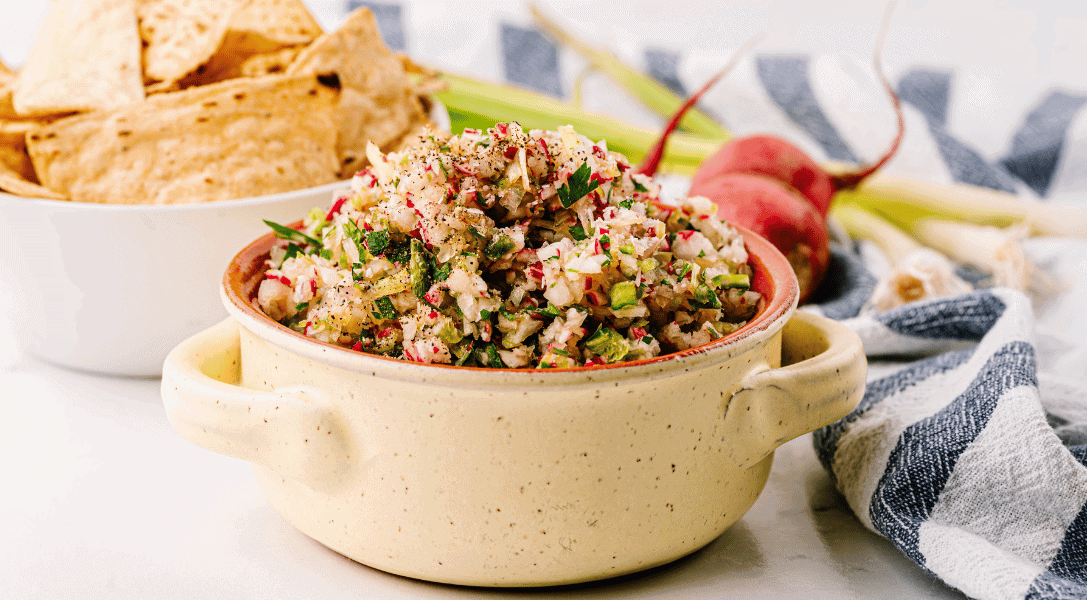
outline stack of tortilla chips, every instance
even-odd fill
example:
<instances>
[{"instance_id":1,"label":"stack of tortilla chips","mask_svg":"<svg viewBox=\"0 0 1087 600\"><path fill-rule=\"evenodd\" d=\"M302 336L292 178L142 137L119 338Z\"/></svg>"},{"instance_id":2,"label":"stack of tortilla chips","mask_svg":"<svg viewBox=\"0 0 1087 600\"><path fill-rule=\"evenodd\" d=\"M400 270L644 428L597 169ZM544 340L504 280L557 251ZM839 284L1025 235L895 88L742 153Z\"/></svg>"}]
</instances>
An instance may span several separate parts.
<instances>
[{"instance_id":1,"label":"stack of tortilla chips","mask_svg":"<svg viewBox=\"0 0 1087 600\"><path fill-rule=\"evenodd\" d=\"M411 142L429 123L420 90L408 77L402 60L384 45L372 14L364 8L351 13L339 29L325 33L300 0L53 0L28 59L16 74L0 63L0 190L23 196L100 203L133 204L176 204L241 198L300 189L348 178L365 165L368 140L388 152Z\"/></svg>"}]
</instances>

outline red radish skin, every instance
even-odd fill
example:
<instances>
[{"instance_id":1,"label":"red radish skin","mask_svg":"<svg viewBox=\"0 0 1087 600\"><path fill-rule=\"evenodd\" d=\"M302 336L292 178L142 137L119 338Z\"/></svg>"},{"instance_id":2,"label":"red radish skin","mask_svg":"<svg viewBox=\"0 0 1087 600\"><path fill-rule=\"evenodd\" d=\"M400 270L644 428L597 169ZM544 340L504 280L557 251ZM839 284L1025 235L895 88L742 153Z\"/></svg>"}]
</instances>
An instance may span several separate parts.
<instances>
[{"instance_id":1,"label":"red radish skin","mask_svg":"<svg viewBox=\"0 0 1087 600\"><path fill-rule=\"evenodd\" d=\"M662 134L650 149L640 165L636 168L635 172L653 176L663 159L668 139L686 113L699 101L701 97L721 79L737 66L741 58L747 54L762 38L761 34L751 38L744 43L720 71L715 74L696 92L689 97L677 110L665 127Z\"/></svg>"},{"instance_id":2,"label":"red radish skin","mask_svg":"<svg viewBox=\"0 0 1087 600\"><path fill-rule=\"evenodd\" d=\"M691 188L699 186L702 182L730 173L745 173L769 177L786 184L804 196L825 218L833 197L838 188L832 176L798 148L786 140L768 135L754 135L734 140L725 144L714 154L701 163L692 178Z\"/></svg>"},{"instance_id":3,"label":"red radish skin","mask_svg":"<svg viewBox=\"0 0 1087 600\"><path fill-rule=\"evenodd\" d=\"M783 139L767 135L755 135L735 139L726 143L714 154L701 163L692 178L692 186L700 181L731 173L745 173L762 175L773 178L796 189L825 217L836 193L841 190L854 188L885 165L897 152L905 133L905 122L899 99L887 80L883 77L884 86L891 98L897 117L897 132L888 151L874 163L840 174L830 174L795 145ZM661 136L637 171L649 175L655 174L663 157L667 139L685 113L726 71L722 70L681 107L666 126Z\"/></svg>"},{"instance_id":4,"label":"red radish skin","mask_svg":"<svg viewBox=\"0 0 1087 600\"><path fill-rule=\"evenodd\" d=\"M792 189L769 177L746 173L729 173L710 179L704 179L691 187L688 195L705 197L715 201L718 207L718 217L730 222L741 224L764 237L784 254L793 268L799 283L801 303L808 298L825 275L830 258L828 234L823 216L808 202Z\"/></svg>"}]
</instances>

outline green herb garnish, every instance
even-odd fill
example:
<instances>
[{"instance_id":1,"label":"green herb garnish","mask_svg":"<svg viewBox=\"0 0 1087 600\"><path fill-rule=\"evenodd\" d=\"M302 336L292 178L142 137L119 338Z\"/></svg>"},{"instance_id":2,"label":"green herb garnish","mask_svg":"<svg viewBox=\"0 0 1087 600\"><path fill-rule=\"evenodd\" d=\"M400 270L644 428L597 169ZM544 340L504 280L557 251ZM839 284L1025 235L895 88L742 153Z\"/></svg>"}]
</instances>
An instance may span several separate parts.
<instances>
[{"instance_id":1,"label":"green herb garnish","mask_svg":"<svg viewBox=\"0 0 1087 600\"><path fill-rule=\"evenodd\" d=\"M365 236L365 245L369 252L374 255L380 255L385 251L389 244L390 239L389 230L384 230L367 232Z\"/></svg>"},{"instance_id":2,"label":"green herb garnish","mask_svg":"<svg viewBox=\"0 0 1087 600\"><path fill-rule=\"evenodd\" d=\"M439 265L435 265L433 269L432 280L435 281L444 281L449 277L452 268L452 264L448 262Z\"/></svg>"},{"instance_id":3,"label":"green herb garnish","mask_svg":"<svg viewBox=\"0 0 1087 600\"><path fill-rule=\"evenodd\" d=\"M367 260L368 252L365 245L365 237L362 231L356 225L353 221L348 220L343 225L344 234L354 243L358 251L360 261L364 264Z\"/></svg>"},{"instance_id":4,"label":"green herb garnish","mask_svg":"<svg viewBox=\"0 0 1087 600\"><path fill-rule=\"evenodd\" d=\"M378 312L374 313L377 318L382 319L392 319L396 318L397 314L391 300L387 295L379 298L374 302Z\"/></svg>"},{"instance_id":5,"label":"green herb garnish","mask_svg":"<svg viewBox=\"0 0 1087 600\"><path fill-rule=\"evenodd\" d=\"M599 181L590 181L591 177L591 170L586 161L576 170L570 175L566 182L556 191L564 208L568 208L573 204L594 190L599 186Z\"/></svg>"},{"instance_id":6,"label":"green herb garnish","mask_svg":"<svg viewBox=\"0 0 1087 600\"><path fill-rule=\"evenodd\" d=\"M493 343L489 343L484 349L486 360L486 367L497 368L505 368L505 365L500 356L497 348Z\"/></svg>"},{"instance_id":7,"label":"green herb garnish","mask_svg":"<svg viewBox=\"0 0 1087 600\"><path fill-rule=\"evenodd\" d=\"M318 249L324 247L321 241L293 228L285 226L279 224L265 219L264 223L270 227L277 238L314 246Z\"/></svg>"},{"instance_id":8,"label":"green herb garnish","mask_svg":"<svg viewBox=\"0 0 1087 600\"><path fill-rule=\"evenodd\" d=\"M401 264L409 262L411 252L410 248L410 244L391 245L385 250L384 255L386 259L392 262Z\"/></svg>"},{"instance_id":9,"label":"green herb garnish","mask_svg":"<svg viewBox=\"0 0 1087 600\"><path fill-rule=\"evenodd\" d=\"M284 262L289 259L304 254L301 248L297 244L293 243L289 243L285 254L283 260Z\"/></svg>"},{"instance_id":10,"label":"green herb garnish","mask_svg":"<svg viewBox=\"0 0 1087 600\"><path fill-rule=\"evenodd\" d=\"M562 316L564 313L557 306L551 304L541 309L536 309L533 314L543 317L555 317Z\"/></svg>"},{"instance_id":11,"label":"green herb garnish","mask_svg":"<svg viewBox=\"0 0 1087 600\"><path fill-rule=\"evenodd\" d=\"M484 257L493 260L498 260L506 253L514 249L516 246L513 240L509 236L501 235L493 238L483 252Z\"/></svg>"},{"instance_id":12,"label":"green herb garnish","mask_svg":"<svg viewBox=\"0 0 1087 600\"><path fill-rule=\"evenodd\" d=\"M683 262L676 274L677 281L682 280L687 274L691 272L693 268L692 264L687 262Z\"/></svg>"}]
</instances>

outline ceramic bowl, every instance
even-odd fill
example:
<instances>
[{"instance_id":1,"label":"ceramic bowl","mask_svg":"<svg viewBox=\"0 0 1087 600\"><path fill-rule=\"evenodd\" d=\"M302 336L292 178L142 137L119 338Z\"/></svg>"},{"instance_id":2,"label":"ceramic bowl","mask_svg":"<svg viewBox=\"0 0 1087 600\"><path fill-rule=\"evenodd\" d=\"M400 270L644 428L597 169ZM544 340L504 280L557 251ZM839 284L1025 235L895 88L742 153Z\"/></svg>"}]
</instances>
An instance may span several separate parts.
<instances>
[{"instance_id":1,"label":"ceramic bowl","mask_svg":"<svg viewBox=\"0 0 1087 600\"><path fill-rule=\"evenodd\" d=\"M0 192L0 281L6 282L12 303L11 322L19 347L38 357L69 368L125 376L158 376L167 353L181 341L227 317L217 294L223 268L240 246L268 231L261 219L289 223L315 206L325 206L333 190L348 184L338 183L303 190L233 201L168 206L91 204L19 197Z\"/></svg>"},{"instance_id":2,"label":"ceramic bowl","mask_svg":"<svg viewBox=\"0 0 1087 600\"><path fill-rule=\"evenodd\" d=\"M859 339L850 330L828 319L795 311L798 285L785 258L761 237L742 229L755 271L754 286L765 298L759 314L738 331L701 347L649 360L576 369L511 370L425 365L355 352L304 337L263 316L252 302L273 239L267 235L238 254L224 275L222 296L230 318L180 344L165 360L161 393L171 424L183 437L204 448L252 462L258 483L271 505L301 531L343 555L377 569L419 579L475 586L539 586L574 583L621 575L666 563L703 547L736 522L755 501L766 482L775 448L784 442L841 418L856 406L863 393L866 363Z\"/></svg>"}]
</instances>

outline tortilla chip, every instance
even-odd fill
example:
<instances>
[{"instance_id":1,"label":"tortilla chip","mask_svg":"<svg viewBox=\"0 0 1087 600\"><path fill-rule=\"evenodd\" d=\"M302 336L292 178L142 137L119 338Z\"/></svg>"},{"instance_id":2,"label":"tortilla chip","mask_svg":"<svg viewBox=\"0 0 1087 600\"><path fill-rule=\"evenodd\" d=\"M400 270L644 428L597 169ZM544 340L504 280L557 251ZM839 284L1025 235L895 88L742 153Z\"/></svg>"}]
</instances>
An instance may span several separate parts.
<instances>
[{"instance_id":1,"label":"tortilla chip","mask_svg":"<svg viewBox=\"0 0 1087 600\"><path fill-rule=\"evenodd\" d=\"M171 82L154 82L145 84L145 93L147 97L157 94L179 91L182 89L178 81L173 81Z\"/></svg>"},{"instance_id":2,"label":"tortilla chip","mask_svg":"<svg viewBox=\"0 0 1087 600\"><path fill-rule=\"evenodd\" d=\"M140 61L140 44L133 0L57 0L51 3L29 57L16 77L12 99L16 113L24 117L97 109L107 110L144 99Z\"/></svg>"},{"instance_id":3,"label":"tortilla chip","mask_svg":"<svg viewBox=\"0 0 1087 600\"><path fill-rule=\"evenodd\" d=\"M282 73L286 72L305 46L291 46L272 52L254 55L243 62L240 66L241 76L252 77Z\"/></svg>"},{"instance_id":4,"label":"tortilla chip","mask_svg":"<svg viewBox=\"0 0 1087 600\"><path fill-rule=\"evenodd\" d=\"M285 73L289 66L302 50L303 46L293 46L267 52L251 54L237 47L230 49L221 48L210 60L188 76L170 85L155 84L147 88L148 94L175 91L191 87L206 85L239 77L255 77ZM224 41L224 46L228 44L234 36L231 32Z\"/></svg>"},{"instance_id":5,"label":"tortilla chip","mask_svg":"<svg viewBox=\"0 0 1087 600\"><path fill-rule=\"evenodd\" d=\"M323 34L323 30L301 0L252 0L234 15L230 22L229 29L232 33L247 34L255 38L262 38L267 45L262 51L267 52L283 46L303 45L308 44ZM255 48L257 44L256 40L250 39L248 47Z\"/></svg>"},{"instance_id":6,"label":"tortilla chip","mask_svg":"<svg viewBox=\"0 0 1087 600\"><path fill-rule=\"evenodd\" d=\"M242 198L299 189L336 181L338 168L334 151L335 129L331 114L339 93L311 76L279 76L240 79L151 97L144 102L109 112L88 113L60 120L27 137L29 152L42 183L79 201L124 204L178 204Z\"/></svg>"},{"instance_id":7,"label":"tortilla chip","mask_svg":"<svg viewBox=\"0 0 1087 600\"><path fill-rule=\"evenodd\" d=\"M254 76L283 72L301 48L297 48L280 55L285 49L306 45L322 34L321 28L299 0L231 0L240 3L226 23L225 32L221 35L215 48L181 77L150 83L147 89L148 94L175 91L195 86L205 85L243 76Z\"/></svg>"},{"instance_id":8,"label":"tortilla chip","mask_svg":"<svg viewBox=\"0 0 1087 600\"><path fill-rule=\"evenodd\" d=\"M17 117L12 100L13 91L15 79L15 73L11 71L0 61L0 119L8 119Z\"/></svg>"},{"instance_id":9,"label":"tortilla chip","mask_svg":"<svg viewBox=\"0 0 1087 600\"><path fill-rule=\"evenodd\" d=\"M65 196L54 191L23 179L19 174L9 168L4 164L0 162L0 190L20 196L32 198L42 198L58 200L68 200Z\"/></svg>"},{"instance_id":10,"label":"tortilla chip","mask_svg":"<svg viewBox=\"0 0 1087 600\"><path fill-rule=\"evenodd\" d=\"M350 14L340 28L321 37L304 49L287 71L292 74L309 73L337 76L342 88L336 112L338 130L337 151L341 165L341 174L347 178L365 164L365 150L368 140L383 149L426 118L423 109L399 59L384 44L373 15L368 9L360 8Z\"/></svg>"},{"instance_id":11,"label":"tortilla chip","mask_svg":"<svg viewBox=\"0 0 1087 600\"><path fill-rule=\"evenodd\" d=\"M171 83L180 79L208 61L220 46L227 32L230 19L244 4L244 0L138 0L136 11L139 25L139 33L144 43L143 56L143 75L147 80Z\"/></svg>"},{"instance_id":12,"label":"tortilla chip","mask_svg":"<svg viewBox=\"0 0 1087 600\"><path fill-rule=\"evenodd\" d=\"M26 148L26 134L35 131L42 126L32 121L20 121L16 122L0 120L0 164L5 166L25 180L34 183L38 183L36 174Z\"/></svg>"},{"instance_id":13,"label":"tortilla chip","mask_svg":"<svg viewBox=\"0 0 1087 600\"><path fill-rule=\"evenodd\" d=\"M67 197L39 185L34 169L26 149L26 134L42 127L39 123L32 121L0 121L0 190L22 196L63 200Z\"/></svg>"}]
</instances>

